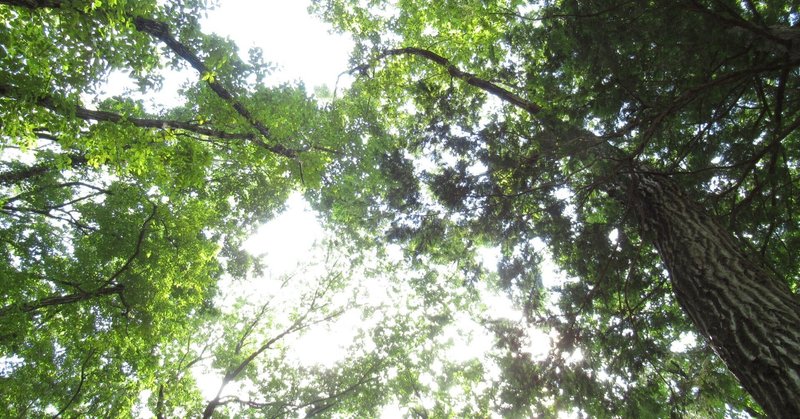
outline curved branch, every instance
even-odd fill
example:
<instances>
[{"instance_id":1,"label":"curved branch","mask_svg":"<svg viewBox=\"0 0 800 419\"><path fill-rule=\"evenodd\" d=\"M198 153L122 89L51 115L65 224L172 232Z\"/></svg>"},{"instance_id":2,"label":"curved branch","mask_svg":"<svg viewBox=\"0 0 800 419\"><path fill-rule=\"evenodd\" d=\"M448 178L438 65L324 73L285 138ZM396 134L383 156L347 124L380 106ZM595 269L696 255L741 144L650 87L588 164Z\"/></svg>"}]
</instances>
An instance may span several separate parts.
<instances>
[{"instance_id":1,"label":"curved branch","mask_svg":"<svg viewBox=\"0 0 800 419\"><path fill-rule=\"evenodd\" d=\"M155 217L157 206L153 204L153 209L150 214L141 227L134 252L119 269L112 274L101 287L89 292L81 292L65 295L58 295L47 297L37 301L23 304L18 306L20 311L27 313L35 311L45 307L63 305L88 300L99 297L115 294L121 294L125 288L123 284L119 284L111 285L120 275L130 268L131 264L140 254L142 245L146 236L147 226ZM7 306L0 308L0 317L15 309L15 303Z\"/></svg>"},{"instance_id":2,"label":"curved branch","mask_svg":"<svg viewBox=\"0 0 800 419\"><path fill-rule=\"evenodd\" d=\"M76 401L79 394L85 382L86 378L86 367L89 361L95 353L94 349L89 352L86 358L81 364L80 379L77 387L75 391L66 405L58 412L52 418L58 418L62 416L72 404Z\"/></svg>"},{"instance_id":3,"label":"curved branch","mask_svg":"<svg viewBox=\"0 0 800 419\"><path fill-rule=\"evenodd\" d=\"M210 72L205 63L185 45L173 37L166 23L161 22L139 16L133 18L134 25L138 31L149 34L163 42L176 54L185 60L197 71L203 76ZM227 103L266 139L270 139L272 135L267 127L261 122L255 119L251 112L227 89L223 85L213 78L207 78L206 81L213 92ZM297 150L290 149L279 144L270 145L258 138L252 138L258 145L272 152L291 158L297 157Z\"/></svg>"},{"instance_id":4,"label":"curved branch","mask_svg":"<svg viewBox=\"0 0 800 419\"><path fill-rule=\"evenodd\" d=\"M542 110L541 106L531 101L527 100L512 92L490 81L481 78L471 73L461 70L447 59L431 51L425 49L413 47L404 47L406 48L392 49L385 51L379 55L379 58L398 55L412 55L420 57L433 62L445 68L452 77L460 79L469 84L497 97L503 101L513 105L533 115L538 113Z\"/></svg>"},{"instance_id":5,"label":"curved branch","mask_svg":"<svg viewBox=\"0 0 800 419\"><path fill-rule=\"evenodd\" d=\"M157 210L157 205L154 204L151 212L147 219L144 222L141 227L134 252L127 260L106 282L106 284L110 284L118 277L129 268L132 263L138 256L140 254L142 245L146 236L147 225L155 218Z\"/></svg>"},{"instance_id":6,"label":"curved branch","mask_svg":"<svg viewBox=\"0 0 800 419\"><path fill-rule=\"evenodd\" d=\"M92 110L76 105L68 111L72 111L78 119L113 123L126 122L140 128L173 129L186 131L201 135L223 139L256 141L259 145L263 146L263 142L258 141L253 133L237 133L203 127L189 122L148 118L141 118L131 117L107 111ZM37 99L36 104L57 113L61 113L65 110L57 105L53 97L45 96ZM0 96L19 99L19 95L15 93L15 89L11 85L0 84Z\"/></svg>"},{"instance_id":7,"label":"curved branch","mask_svg":"<svg viewBox=\"0 0 800 419\"><path fill-rule=\"evenodd\" d=\"M415 47L385 50L375 58L380 59L391 56L412 55L428 60L447 70L451 76L498 98L502 101L519 108L532 116L544 126L549 129L556 128L550 134L539 136L537 140L544 149L565 156L570 156L593 150L601 155L614 156L620 160L628 154L608 142L607 138L599 136L586 129L579 127L567 126L562 122L544 115L542 106L488 80L479 77L474 74L461 70L448 59L431 51ZM349 73L366 70L371 64L366 64L350 69Z\"/></svg>"}]
</instances>

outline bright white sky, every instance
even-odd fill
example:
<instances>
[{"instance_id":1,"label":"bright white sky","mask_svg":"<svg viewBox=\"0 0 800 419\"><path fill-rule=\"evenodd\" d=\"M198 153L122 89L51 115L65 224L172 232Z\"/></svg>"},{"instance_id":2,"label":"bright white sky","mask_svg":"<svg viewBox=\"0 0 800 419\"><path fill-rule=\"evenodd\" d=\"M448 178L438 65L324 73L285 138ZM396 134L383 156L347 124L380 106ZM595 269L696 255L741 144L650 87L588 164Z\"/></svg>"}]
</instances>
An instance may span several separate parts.
<instances>
[{"instance_id":1,"label":"bright white sky","mask_svg":"<svg viewBox=\"0 0 800 419\"><path fill-rule=\"evenodd\" d=\"M309 15L307 10L310 5L309 0L221 0L218 8L210 12L208 17L203 23L204 31L230 37L235 41L244 55L249 48L256 46L263 48L265 60L280 65L278 70L269 81L274 82L302 80L310 92L316 86L326 85L332 89L336 82L337 76L348 68L348 57L354 43L346 36L329 32L330 26Z\"/></svg>"}]
</instances>

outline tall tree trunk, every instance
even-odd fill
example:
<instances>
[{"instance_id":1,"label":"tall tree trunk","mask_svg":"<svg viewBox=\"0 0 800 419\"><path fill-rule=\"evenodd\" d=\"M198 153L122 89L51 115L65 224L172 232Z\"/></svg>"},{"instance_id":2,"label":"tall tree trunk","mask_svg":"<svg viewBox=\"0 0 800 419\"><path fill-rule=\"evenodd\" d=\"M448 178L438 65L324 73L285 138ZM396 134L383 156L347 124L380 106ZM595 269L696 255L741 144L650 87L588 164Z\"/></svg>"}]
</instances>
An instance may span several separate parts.
<instances>
[{"instance_id":1,"label":"tall tree trunk","mask_svg":"<svg viewBox=\"0 0 800 419\"><path fill-rule=\"evenodd\" d=\"M764 409L770 418L800 418L800 300L785 283L744 251L737 239L697 205L673 182L664 176L638 172L622 176L625 203L634 210L645 237L652 240L668 270L677 300L696 326L744 387Z\"/></svg>"}]
</instances>

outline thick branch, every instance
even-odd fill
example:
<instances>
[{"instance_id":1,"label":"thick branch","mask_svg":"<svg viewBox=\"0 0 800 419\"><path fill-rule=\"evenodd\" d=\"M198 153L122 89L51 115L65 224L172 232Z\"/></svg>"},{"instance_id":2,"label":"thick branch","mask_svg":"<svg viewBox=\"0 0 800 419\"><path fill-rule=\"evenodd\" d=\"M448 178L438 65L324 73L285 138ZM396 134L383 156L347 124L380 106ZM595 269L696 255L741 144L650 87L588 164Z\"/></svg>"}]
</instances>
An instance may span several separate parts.
<instances>
[{"instance_id":1,"label":"thick branch","mask_svg":"<svg viewBox=\"0 0 800 419\"><path fill-rule=\"evenodd\" d=\"M29 9L46 8L57 8L61 7L62 3L60 0L0 0L0 4L6 4L11 6L20 7L24 7Z\"/></svg>"},{"instance_id":2,"label":"thick branch","mask_svg":"<svg viewBox=\"0 0 800 419\"><path fill-rule=\"evenodd\" d=\"M0 185L9 185L14 184L41 176L54 169L52 166L44 164L40 164L14 170L0 172ZM85 156L80 154L68 154L67 156L70 160L70 165L73 169L84 165L88 162Z\"/></svg>"},{"instance_id":3,"label":"thick branch","mask_svg":"<svg viewBox=\"0 0 800 419\"><path fill-rule=\"evenodd\" d=\"M12 305L0 308L0 317L16 309L25 313L29 313L46 307L62 305L84 301L96 298L120 293L124 290L124 286L120 284L112 286L108 286L89 292L82 292L65 295L50 296L34 302L24 304L20 307L16 307Z\"/></svg>"},{"instance_id":4,"label":"thick branch","mask_svg":"<svg viewBox=\"0 0 800 419\"><path fill-rule=\"evenodd\" d=\"M182 121L131 117L107 111L92 110L77 105L69 111L74 111L76 117L85 120L119 123L126 122L140 128L173 129L186 131L210 137L222 139L255 141L261 146L265 146L262 141L256 139L255 135L251 133L235 133L213 129ZM36 100L36 104L57 113L62 113L63 111L49 95ZM19 98L13 88L8 85L0 85L0 96ZM2 182L2 175L0 175L0 182Z\"/></svg>"},{"instance_id":5,"label":"thick branch","mask_svg":"<svg viewBox=\"0 0 800 419\"><path fill-rule=\"evenodd\" d=\"M497 97L505 102L509 103L520 108L533 115L538 113L543 109L539 105L523 98L516 94L490 81L480 78L473 74L462 70L453 64L447 59L431 51L414 47L406 47L404 48L387 50L379 56L383 57L397 55L412 55L427 59L445 68L451 76L460 79L469 84Z\"/></svg>"},{"instance_id":6,"label":"thick branch","mask_svg":"<svg viewBox=\"0 0 800 419\"><path fill-rule=\"evenodd\" d=\"M430 61L446 69L451 76L496 97L507 103L520 108L537 119L542 125L558 134L540 135L537 139L544 149L566 156L572 156L593 149L593 155L615 156L620 159L626 154L612 145L605 138L600 137L585 129L573 127L565 127L564 123L544 115L541 106L518 95L492 82L460 69L449 60L431 51L414 47L406 47L404 48L387 50L378 55L378 59L393 56L410 55L420 57ZM349 71L364 70L369 65L363 65Z\"/></svg>"},{"instance_id":7,"label":"thick branch","mask_svg":"<svg viewBox=\"0 0 800 419\"><path fill-rule=\"evenodd\" d=\"M127 122L137 127L144 128L169 129L177 129L211 137L215 137L220 139L249 140L255 140L255 135L248 133L233 133L200 126L193 123L173 120L169 120L142 118L128 117L118 114L106 111L101 111L91 110L76 106L75 109L75 116L82 119L109 122ZM51 101L40 100L39 104L51 110L58 111Z\"/></svg>"},{"instance_id":8,"label":"thick branch","mask_svg":"<svg viewBox=\"0 0 800 419\"><path fill-rule=\"evenodd\" d=\"M199 57L186 46L173 37L170 32L167 24L143 17L135 17L133 21L137 30L150 35L162 41L176 54L185 60L203 76L210 72L208 68ZM266 139L270 139L271 134L268 128L262 123L254 118L252 114L233 94L214 78L207 78L207 82L212 91L227 103ZM270 145L258 138L252 138L255 142L266 149L278 154L291 158L297 157L297 151L285 147L279 144Z\"/></svg>"}]
</instances>

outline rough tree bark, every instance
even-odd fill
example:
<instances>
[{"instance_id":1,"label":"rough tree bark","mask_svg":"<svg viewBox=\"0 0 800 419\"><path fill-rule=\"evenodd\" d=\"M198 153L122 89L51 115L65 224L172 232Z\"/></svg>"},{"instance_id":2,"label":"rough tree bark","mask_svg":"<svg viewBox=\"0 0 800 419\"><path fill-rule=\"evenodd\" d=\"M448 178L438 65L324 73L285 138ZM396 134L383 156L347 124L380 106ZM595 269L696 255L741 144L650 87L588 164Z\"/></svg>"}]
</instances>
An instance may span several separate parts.
<instances>
[{"instance_id":1,"label":"rough tree bark","mask_svg":"<svg viewBox=\"0 0 800 419\"><path fill-rule=\"evenodd\" d=\"M764 409L770 418L800 418L800 299L793 294L785 282L777 278L754 257L744 251L737 239L690 199L677 185L665 176L638 171L622 175L623 201L635 212L642 231L655 244L667 268L677 300L694 324L742 385Z\"/></svg>"}]
</instances>

